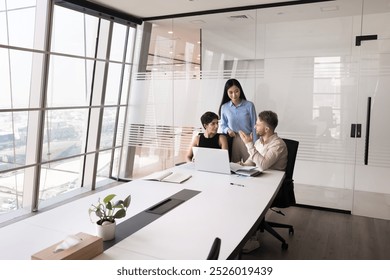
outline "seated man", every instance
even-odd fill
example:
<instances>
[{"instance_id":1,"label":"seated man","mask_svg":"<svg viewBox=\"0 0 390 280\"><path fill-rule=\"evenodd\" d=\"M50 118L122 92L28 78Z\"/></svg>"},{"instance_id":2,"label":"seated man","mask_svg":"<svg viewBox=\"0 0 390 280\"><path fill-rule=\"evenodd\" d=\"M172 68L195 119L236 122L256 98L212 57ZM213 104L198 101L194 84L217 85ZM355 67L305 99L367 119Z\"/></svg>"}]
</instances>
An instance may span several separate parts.
<instances>
[{"instance_id":1,"label":"seated man","mask_svg":"<svg viewBox=\"0 0 390 280\"><path fill-rule=\"evenodd\" d=\"M287 159L288 151L285 142L279 137L275 131L278 124L278 118L277 114L271 111L263 111L258 116L255 127L256 133L259 137L253 145L252 135L248 135L241 131L239 132L240 136L247 148L249 154L249 158L241 164L246 165L256 165L261 171L268 169L285 170L287 165ZM258 248L260 244L257 237L257 232L245 245L243 249L243 253L247 253Z\"/></svg>"},{"instance_id":2,"label":"seated man","mask_svg":"<svg viewBox=\"0 0 390 280\"><path fill-rule=\"evenodd\" d=\"M262 171L268 169L285 170L287 163L287 148L285 142L279 137L275 131L278 124L278 118L277 114L271 111L264 111L259 114L255 125L256 133L260 138L253 144L252 139L252 135L248 135L241 131L239 133L241 138L245 144L249 154L249 158L241 164L246 165L255 165Z\"/></svg>"},{"instance_id":3,"label":"seated man","mask_svg":"<svg viewBox=\"0 0 390 280\"><path fill-rule=\"evenodd\" d=\"M212 112L205 112L201 117L201 121L202 125L205 130L205 133L200 133L194 138L188 151L186 157L186 161L189 162L193 160L193 153L192 148L195 147L216 148L221 149L228 149L228 145L226 137L224 135L217 133L218 127L218 119L219 119L218 115Z\"/></svg>"}]
</instances>

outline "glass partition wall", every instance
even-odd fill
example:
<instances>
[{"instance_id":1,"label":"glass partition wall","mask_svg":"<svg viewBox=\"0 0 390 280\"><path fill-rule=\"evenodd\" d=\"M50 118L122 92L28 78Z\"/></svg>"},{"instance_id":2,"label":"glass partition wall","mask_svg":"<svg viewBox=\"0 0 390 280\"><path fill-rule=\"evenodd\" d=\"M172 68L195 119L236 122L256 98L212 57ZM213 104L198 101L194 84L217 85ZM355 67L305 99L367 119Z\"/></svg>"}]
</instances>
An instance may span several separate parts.
<instances>
[{"instance_id":1,"label":"glass partition wall","mask_svg":"<svg viewBox=\"0 0 390 280\"><path fill-rule=\"evenodd\" d=\"M378 218L390 219L390 191L386 183L390 180L389 143L385 140L390 134L389 129L380 116L387 113L389 83L389 33L384 27L389 25L390 7L388 1L359 1L341 0L327 2L179 18L151 21L144 24L143 40L149 42L148 54L144 51L140 61L148 61L133 78L129 107L128 130L128 149L132 152L127 154L127 176L135 178L151 171L166 168L183 161L192 136L201 129L200 116L206 111L218 112L224 84L228 78L237 78L241 83L248 99L255 103L257 113L263 110L273 110L279 114L278 134L282 137L294 139L300 142L294 177L297 203L319 207L335 209ZM366 118L368 93L371 97L371 134ZM376 34L379 40L369 41L359 36ZM367 134L371 135L367 146ZM361 45L356 43L362 38Z\"/></svg>"}]
</instances>

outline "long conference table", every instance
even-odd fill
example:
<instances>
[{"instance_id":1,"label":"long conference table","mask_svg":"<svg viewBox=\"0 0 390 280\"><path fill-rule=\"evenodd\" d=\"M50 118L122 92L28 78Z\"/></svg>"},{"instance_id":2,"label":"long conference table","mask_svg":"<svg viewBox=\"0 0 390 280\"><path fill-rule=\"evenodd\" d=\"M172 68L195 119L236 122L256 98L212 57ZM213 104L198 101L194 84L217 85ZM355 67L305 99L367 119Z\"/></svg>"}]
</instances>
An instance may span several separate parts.
<instances>
[{"instance_id":1,"label":"long conference table","mask_svg":"<svg viewBox=\"0 0 390 280\"><path fill-rule=\"evenodd\" d=\"M139 180L126 184L133 189L132 199L136 200L157 192L161 195L161 200L183 193L187 190L195 191L192 196L160 217L113 246L106 250L96 259L205 259L216 236L222 240L219 258L224 259L235 258L246 241L256 229L280 185L285 172L275 171L267 171L258 177L247 177L219 174L194 170L192 163L173 168L173 171L193 175L190 179L181 184Z\"/></svg>"},{"instance_id":2,"label":"long conference table","mask_svg":"<svg viewBox=\"0 0 390 280\"><path fill-rule=\"evenodd\" d=\"M195 170L192 162L171 168L172 171L191 175L191 178L181 184L138 179L87 196L2 228L0 228L1 239L0 244L0 259L30 259L32 254L62 240L68 235L83 232L95 235L95 226L90 220L88 213L89 206L110 193L116 194L119 200L131 193L132 201L125 218L117 220L119 235L114 241L105 241L105 251L94 259L105 260L113 259L160 260L199 260L206 259L215 238L219 237L221 241L219 259L235 259L249 237L254 233L267 211L279 188L284 177L284 171L267 170L257 177L246 177L213 173Z\"/></svg>"}]
</instances>

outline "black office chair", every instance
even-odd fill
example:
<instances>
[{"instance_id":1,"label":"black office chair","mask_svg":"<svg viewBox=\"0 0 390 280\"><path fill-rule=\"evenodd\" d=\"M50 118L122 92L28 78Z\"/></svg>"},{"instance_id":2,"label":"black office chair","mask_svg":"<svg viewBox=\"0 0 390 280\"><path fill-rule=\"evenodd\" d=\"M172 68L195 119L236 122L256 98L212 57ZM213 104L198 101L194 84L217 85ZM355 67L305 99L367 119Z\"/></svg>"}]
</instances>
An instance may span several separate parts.
<instances>
[{"instance_id":1,"label":"black office chair","mask_svg":"<svg viewBox=\"0 0 390 280\"><path fill-rule=\"evenodd\" d=\"M286 144L288 152L288 157L285 178L280 189L273 202L270 209L274 211L279 214L284 215L281 211L274 210L273 207L284 208L295 205L296 203L294 192L293 174L299 143L298 141L287 139L283 139ZM282 242L282 250L288 250L288 245L284 238L279 235L273 228L288 228L290 235L294 234L294 230L292 225L284 224L263 220L260 225L260 232L265 230Z\"/></svg>"},{"instance_id":2,"label":"black office chair","mask_svg":"<svg viewBox=\"0 0 390 280\"><path fill-rule=\"evenodd\" d=\"M233 140L234 138L229 136L229 134L224 134L226 138L228 143L228 147L229 161L231 161L232 156L232 152Z\"/></svg>"},{"instance_id":3,"label":"black office chair","mask_svg":"<svg viewBox=\"0 0 390 280\"><path fill-rule=\"evenodd\" d=\"M207 258L207 260L218 260L220 249L221 243L221 239L217 237L216 237L213 243Z\"/></svg>"}]
</instances>

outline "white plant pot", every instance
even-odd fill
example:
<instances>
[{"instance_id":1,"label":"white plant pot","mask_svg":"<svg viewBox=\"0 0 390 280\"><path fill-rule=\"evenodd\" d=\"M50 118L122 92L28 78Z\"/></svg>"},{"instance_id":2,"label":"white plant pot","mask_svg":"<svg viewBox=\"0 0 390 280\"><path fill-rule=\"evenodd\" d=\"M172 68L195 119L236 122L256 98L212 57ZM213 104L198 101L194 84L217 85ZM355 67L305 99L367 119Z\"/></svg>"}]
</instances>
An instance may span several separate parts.
<instances>
[{"instance_id":1,"label":"white plant pot","mask_svg":"<svg viewBox=\"0 0 390 280\"><path fill-rule=\"evenodd\" d=\"M111 240L115 238L116 223L115 221L112 223L107 221L102 224L103 225L96 224L96 226L97 236L100 237L105 241Z\"/></svg>"}]
</instances>

